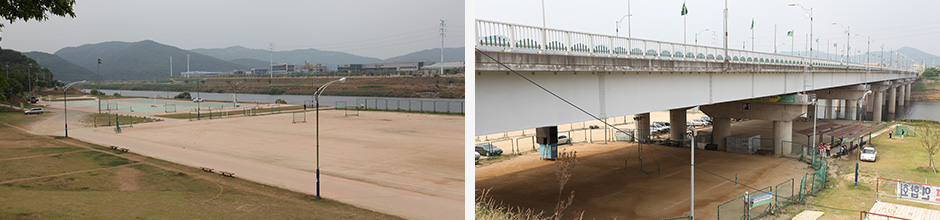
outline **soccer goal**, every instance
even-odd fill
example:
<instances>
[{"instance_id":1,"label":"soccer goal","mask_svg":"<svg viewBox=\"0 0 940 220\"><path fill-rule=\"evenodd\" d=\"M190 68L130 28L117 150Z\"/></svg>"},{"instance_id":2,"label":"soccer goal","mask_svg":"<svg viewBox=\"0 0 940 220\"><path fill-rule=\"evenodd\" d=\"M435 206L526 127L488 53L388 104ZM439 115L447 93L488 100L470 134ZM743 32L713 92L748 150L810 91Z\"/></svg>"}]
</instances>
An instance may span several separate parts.
<instances>
[{"instance_id":1,"label":"soccer goal","mask_svg":"<svg viewBox=\"0 0 940 220\"><path fill-rule=\"evenodd\" d=\"M165 111L165 113L173 113L177 112L177 108L176 104L166 104L164 105Z\"/></svg>"},{"instance_id":2,"label":"soccer goal","mask_svg":"<svg viewBox=\"0 0 940 220\"><path fill-rule=\"evenodd\" d=\"M244 107L243 110L243 114L246 116L254 116L255 114L255 107Z\"/></svg>"},{"instance_id":3,"label":"soccer goal","mask_svg":"<svg viewBox=\"0 0 940 220\"><path fill-rule=\"evenodd\" d=\"M306 116L304 111L299 111L301 112L293 112L292 123L306 123Z\"/></svg>"},{"instance_id":4,"label":"soccer goal","mask_svg":"<svg viewBox=\"0 0 940 220\"><path fill-rule=\"evenodd\" d=\"M107 108L108 111L115 110L115 111L118 110L118 103L108 103Z\"/></svg>"},{"instance_id":5,"label":"soccer goal","mask_svg":"<svg viewBox=\"0 0 940 220\"><path fill-rule=\"evenodd\" d=\"M354 107L348 107L346 102L344 101L337 101L334 108L339 109L343 109L345 112L345 116L358 116L359 114L359 109Z\"/></svg>"},{"instance_id":6,"label":"soccer goal","mask_svg":"<svg viewBox=\"0 0 940 220\"><path fill-rule=\"evenodd\" d=\"M278 104L276 104L271 107L271 114L280 113L281 109L281 106Z\"/></svg>"}]
</instances>

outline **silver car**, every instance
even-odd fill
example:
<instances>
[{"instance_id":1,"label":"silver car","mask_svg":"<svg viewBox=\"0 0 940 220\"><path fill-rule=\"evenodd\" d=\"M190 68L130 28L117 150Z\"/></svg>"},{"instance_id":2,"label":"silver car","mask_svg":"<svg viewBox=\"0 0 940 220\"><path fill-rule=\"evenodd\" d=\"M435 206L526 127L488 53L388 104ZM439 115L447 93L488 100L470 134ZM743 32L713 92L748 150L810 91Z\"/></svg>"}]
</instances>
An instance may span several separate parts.
<instances>
[{"instance_id":1,"label":"silver car","mask_svg":"<svg viewBox=\"0 0 940 220\"><path fill-rule=\"evenodd\" d=\"M42 108L34 108L24 111L24 114L43 114L43 112L44 112Z\"/></svg>"}]
</instances>

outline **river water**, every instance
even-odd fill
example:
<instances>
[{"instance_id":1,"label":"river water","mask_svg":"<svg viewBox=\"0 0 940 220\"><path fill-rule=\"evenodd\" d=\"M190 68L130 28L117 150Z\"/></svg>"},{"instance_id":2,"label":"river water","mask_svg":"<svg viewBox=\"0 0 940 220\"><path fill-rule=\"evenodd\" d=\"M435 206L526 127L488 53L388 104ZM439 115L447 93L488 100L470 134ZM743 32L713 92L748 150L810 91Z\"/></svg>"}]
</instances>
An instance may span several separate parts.
<instances>
[{"instance_id":1,"label":"river water","mask_svg":"<svg viewBox=\"0 0 940 220\"><path fill-rule=\"evenodd\" d=\"M909 101L904 107L898 106L896 116L897 118L912 119L940 120L940 101Z\"/></svg>"},{"instance_id":2,"label":"river water","mask_svg":"<svg viewBox=\"0 0 940 220\"><path fill-rule=\"evenodd\" d=\"M320 104L326 106L342 106L344 103L348 106L357 106L376 109L397 109L419 111L452 112L459 113L465 113L465 108L464 99L422 98L400 98L378 97L336 96L320 96ZM273 103L279 98L290 104L302 105L312 103L313 95L277 95L255 94L237 94L237 101L241 103L250 103L254 102ZM100 90L109 95L117 93L123 96L148 97L159 97L164 98L176 96L180 92L154 91L110 90ZM205 100L220 101L235 101L236 93L210 93L202 92L198 93L192 92L191 97L199 97ZM83 89L84 92L89 92L91 89Z\"/></svg>"}]
</instances>

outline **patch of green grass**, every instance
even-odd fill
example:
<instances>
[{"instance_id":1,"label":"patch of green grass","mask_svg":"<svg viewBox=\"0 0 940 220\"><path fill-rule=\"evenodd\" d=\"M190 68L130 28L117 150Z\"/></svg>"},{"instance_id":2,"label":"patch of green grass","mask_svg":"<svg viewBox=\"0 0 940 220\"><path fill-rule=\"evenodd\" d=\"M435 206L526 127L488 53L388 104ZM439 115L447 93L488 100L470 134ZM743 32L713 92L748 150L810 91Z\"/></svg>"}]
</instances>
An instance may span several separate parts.
<instances>
[{"instance_id":1,"label":"patch of green grass","mask_svg":"<svg viewBox=\"0 0 940 220\"><path fill-rule=\"evenodd\" d=\"M932 170L923 168L926 164L927 154L920 144L920 137L906 137L902 140L896 137L890 140L886 134L874 138L871 145L878 151L878 158L876 162L859 162L859 180L858 187L854 187L854 177L856 158L851 158L847 160L827 160L838 168L837 172L839 175L830 177L830 188L819 192L813 202L814 204L852 210L869 210L875 201L876 178L885 178L932 184L940 183L940 174L934 174ZM881 196L882 201L918 207L930 208L934 206ZM810 206L810 209L824 211L829 215L857 216L859 212L851 212ZM881 190L892 191L896 189L883 189Z\"/></svg>"},{"instance_id":2,"label":"patch of green grass","mask_svg":"<svg viewBox=\"0 0 940 220\"><path fill-rule=\"evenodd\" d=\"M97 126L113 126L119 122L122 124L137 124L153 122L161 121L160 119L139 117L126 115L119 115L104 113L96 113L94 114L89 114L84 121L91 123L93 123Z\"/></svg>"},{"instance_id":3,"label":"patch of green grass","mask_svg":"<svg viewBox=\"0 0 940 220\"><path fill-rule=\"evenodd\" d=\"M91 169L109 167L131 163L126 159L98 152L90 151L82 152L68 154L64 154L46 157L40 157L16 160L0 161L0 181L10 180L22 178L37 177L61 173Z\"/></svg>"},{"instance_id":4,"label":"patch of green grass","mask_svg":"<svg viewBox=\"0 0 940 220\"><path fill-rule=\"evenodd\" d=\"M75 151L82 150L81 148L71 147L20 147L16 148L0 148L0 159L10 158L14 158L32 156L53 154L71 152Z\"/></svg>"},{"instance_id":5,"label":"patch of green grass","mask_svg":"<svg viewBox=\"0 0 940 220\"><path fill-rule=\"evenodd\" d=\"M446 112L424 111L401 110L389 109L390 110L382 109L378 109L360 108L356 108L360 111L377 111L392 112L413 113L428 114L449 115L465 115L464 113L456 112ZM332 110L347 110L344 108L336 108Z\"/></svg>"}]
</instances>

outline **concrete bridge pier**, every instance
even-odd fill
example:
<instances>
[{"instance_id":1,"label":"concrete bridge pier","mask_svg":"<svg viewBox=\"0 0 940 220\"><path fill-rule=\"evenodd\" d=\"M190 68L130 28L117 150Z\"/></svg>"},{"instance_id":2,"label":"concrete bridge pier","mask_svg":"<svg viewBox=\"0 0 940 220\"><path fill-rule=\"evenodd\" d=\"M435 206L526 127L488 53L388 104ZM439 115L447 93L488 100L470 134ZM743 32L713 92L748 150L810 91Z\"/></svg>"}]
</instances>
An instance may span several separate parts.
<instances>
[{"instance_id":1,"label":"concrete bridge pier","mask_svg":"<svg viewBox=\"0 0 940 220\"><path fill-rule=\"evenodd\" d=\"M725 143L726 139L730 134L730 118L741 118L773 121L774 127L773 135L774 139L774 151L777 155L790 154L792 150L791 147L785 147L784 142L792 141L792 121L797 118L806 113L806 104L794 104L748 101L739 101L726 103L701 106L701 110L710 116L714 118L713 125L713 141L719 146L719 150L726 150Z\"/></svg>"},{"instance_id":2,"label":"concrete bridge pier","mask_svg":"<svg viewBox=\"0 0 940 220\"><path fill-rule=\"evenodd\" d=\"M875 83L871 84L871 88L874 94L874 98L873 111L872 121L883 121L882 117L883 115L883 110L885 102L885 91L890 87L891 83L889 82L881 82L879 83Z\"/></svg>"},{"instance_id":3,"label":"concrete bridge pier","mask_svg":"<svg viewBox=\"0 0 940 220\"><path fill-rule=\"evenodd\" d=\"M888 113L893 115L896 111L897 101L897 88L901 85L899 84L892 84L887 90L887 97Z\"/></svg>"},{"instance_id":4,"label":"concrete bridge pier","mask_svg":"<svg viewBox=\"0 0 940 220\"><path fill-rule=\"evenodd\" d=\"M906 84L902 84L901 86L897 88L898 92L898 104L896 105L901 106L905 106L906 89L909 85Z\"/></svg>"},{"instance_id":5,"label":"concrete bridge pier","mask_svg":"<svg viewBox=\"0 0 940 220\"><path fill-rule=\"evenodd\" d=\"M858 100L870 89L870 85L854 85L852 86L846 86L837 88L809 91L808 93L816 94L816 98L819 99L835 100L834 102L841 104L838 108L843 117L838 117L853 121L857 116ZM835 117L829 119L835 119Z\"/></svg>"},{"instance_id":6,"label":"concrete bridge pier","mask_svg":"<svg viewBox=\"0 0 940 220\"><path fill-rule=\"evenodd\" d=\"M866 99L865 108L865 112L867 116L866 119L870 120L872 119L871 115L872 115L874 99L875 99L875 94L870 94Z\"/></svg>"},{"instance_id":7,"label":"concrete bridge pier","mask_svg":"<svg viewBox=\"0 0 940 220\"><path fill-rule=\"evenodd\" d=\"M905 96L906 94L905 99L909 101L911 100L911 93L913 81L907 80L909 81L906 87L905 87L906 89Z\"/></svg>"},{"instance_id":8,"label":"concrete bridge pier","mask_svg":"<svg viewBox=\"0 0 940 220\"><path fill-rule=\"evenodd\" d=\"M687 116L686 112L687 108L682 108L678 109L674 109L670 110L670 140L683 140L685 137L687 129L686 122L687 124Z\"/></svg>"},{"instance_id":9,"label":"concrete bridge pier","mask_svg":"<svg viewBox=\"0 0 940 220\"><path fill-rule=\"evenodd\" d=\"M636 135L638 142L648 142L650 139L650 113L635 114L635 122L637 126Z\"/></svg>"},{"instance_id":10,"label":"concrete bridge pier","mask_svg":"<svg viewBox=\"0 0 940 220\"><path fill-rule=\"evenodd\" d=\"M833 119L834 117L834 100L830 99L825 99L824 106L825 104L824 115L823 119Z\"/></svg>"}]
</instances>

